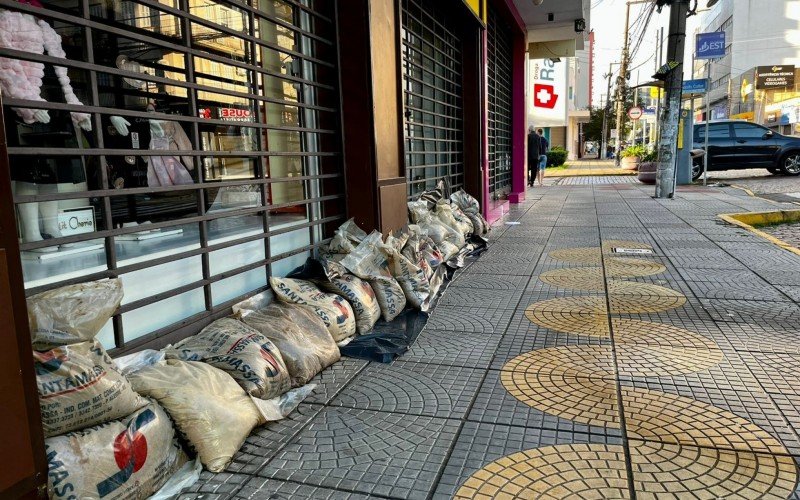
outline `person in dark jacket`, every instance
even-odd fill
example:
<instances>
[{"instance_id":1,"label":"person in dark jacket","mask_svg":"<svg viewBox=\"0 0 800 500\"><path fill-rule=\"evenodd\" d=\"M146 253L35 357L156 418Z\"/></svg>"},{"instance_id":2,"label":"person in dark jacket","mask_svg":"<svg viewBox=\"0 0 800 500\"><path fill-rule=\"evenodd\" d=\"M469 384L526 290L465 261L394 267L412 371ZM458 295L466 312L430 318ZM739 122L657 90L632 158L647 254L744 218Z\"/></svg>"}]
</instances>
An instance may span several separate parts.
<instances>
[{"instance_id":1,"label":"person in dark jacket","mask_svg":"<svg viewBox=\"0 0 800 500\"><path fill-rule=\"evenodd\" d=\"M549 142L544 135L544 129L539 128L537 132L537 136L539 140L539 154L538 171L537 175L539 182L540 186L543 186L543 182L545 170L548 162L547 152L549 151Z\"/></svg>"},{"instance_id":2,"label":"person in dark jacket","mask_svg":"<svg viewBox=\"0 0 800 500\"><path fill-rule=\"evenodd\" d=\"M528 185L532 187L534 186L534 182L537 177L541 144L540 136L535 131L534 127L530 127L527 138L527 145Z\"/></svg>"}]
</instances>

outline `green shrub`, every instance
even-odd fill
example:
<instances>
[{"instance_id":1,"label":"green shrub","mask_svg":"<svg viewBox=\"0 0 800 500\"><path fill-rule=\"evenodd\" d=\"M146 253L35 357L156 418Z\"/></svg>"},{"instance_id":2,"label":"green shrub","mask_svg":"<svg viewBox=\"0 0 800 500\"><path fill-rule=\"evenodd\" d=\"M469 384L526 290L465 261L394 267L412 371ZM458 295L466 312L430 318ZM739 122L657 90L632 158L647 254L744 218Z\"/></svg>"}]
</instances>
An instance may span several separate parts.
<instances>
[{"instance_id":1,"label":"green shrub","mask_svg":"<svg viewBox=\"0 0 800 500\"><path fill-rule=\"evenodd\" d=\"M568 151L560 146L553 146L547 154L548 159L547 166L550 167L555 167L563 165L567 161Z\"/></svg>"},{"instance_id":2,"label":"green shrub","mask_svg":"<svg viewBox=\"0 0 800 500\"><path fill-rule=\"evenodd\" d=\"M628 147L622 151L621 156L624 158L634 157L643 158L647 153L647 148L642 145L636 145Z\"/></svg>"},{"instance_id":3,"label":"green shrub","mask_svg":"<svg viewBox=\"0 0 800 500\"><path fill-rule=\"evenodd\" d=\"M648 152L642 157L641 161L644 162L656 162L658 159L658 155L657 151L653 150Z\"/></svg>"}]
</instances>

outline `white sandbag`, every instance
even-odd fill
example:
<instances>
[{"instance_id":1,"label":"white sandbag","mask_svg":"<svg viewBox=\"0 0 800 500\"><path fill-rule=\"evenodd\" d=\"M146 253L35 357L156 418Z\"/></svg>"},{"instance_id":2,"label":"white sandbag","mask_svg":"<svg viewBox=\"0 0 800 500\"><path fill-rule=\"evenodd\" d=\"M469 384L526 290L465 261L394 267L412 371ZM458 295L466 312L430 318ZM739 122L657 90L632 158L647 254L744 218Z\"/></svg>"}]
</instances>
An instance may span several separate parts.
<instances>
[{"instance_id":1,"label":"white sandbag","mask_svg":"<svg viewBox=\"0 0 800 500\"><path fill-rule=\"evenodd\" d=\"M480 212L480 204L476 199L464 191L460 190L450 195L451 202L462 210L467 216L473 224L474 234L479 235L485 235L490 229L489 224Z\"/></svg>"},{"instance_id":2,"label":"white sandbag","mask_svg":"<svg viewBox=\"0 0 800 500\"><path fill-rule=\"evenodd\" d=\"M176 441L172 423L162 408L155 401L125 418L82 430L46 439L45 446L48 464L48 496L54 499L147 499L154 493L188 460Z\"/></svg>"},{"instance_id":3,"label":"white sandbag","mask_svg":"<svg viewBox=\"0 0 800 500\"><path fill-rule=\"evenodd\" d=\"M466 243L464 237L458 230L453 227L449 227L436 217L433 212L429 211L425 202L417 201L419 202L409 202L408 206L412 221L418 226L421 233L431 238L443 255L445 262L456 255L461 247Z\"/></svg>"},{"instance_id":4,"label":"white sandbag","mask_svg":"<svg viewBox=\"0 0 800 500\"><path fill-rule=\"evenodd\" d=\"M411 234L401 253L410 261L414 263L424 272L425 276L429 279L433 276L436 270L445 262L442 254L430 238L422 234L418 226L413 225L409 227Z\"/></svg>"},{"instance_id":5,"label":"white sandbag","mask_svg":"<svg viewBox=\"0 0 800 500\"><path fill-rule=\"evenodd\" d=\"M278 300L288 303L293 303L308 306L322 319L335 341L339 341L355 334L356 330L355 316L349 303L342 296L323 292L315 285L307 281L296 279L270 277L270 285Z\"/></svg>"},{"instance_id":6,"label":"white sandbag","mask_svg":"<svg viewBox=\"0 0 800 500\"><path fill-rule=\"evenodd\" d=\"M92 340L117 309L123 297L122 283L120 279L106 279L98 281L67 286L37 294L27 299L28 316L33 346L37 350L47 350L53 347Z\"/></svg>"},{"instance_id":7,"label":"white sandbag","mask_svg":"<svg viewBox=\"0 0 800 500\"><path fill-rule=\"evenodd\" d=\"M423 269L400 253L392 243L395 243L390 235L386 244L381 247L386 254L389 265L390 271L402 288L409 305L417 309L426 310L431 297L430 290L430 284Z\"/></svg>"},{"instance_id":8,"label":"white sandbag","mask_svg":"<svg viewBox=\"0 0 800 500\"><path fill-rule=\"evenodd\" d=\"M391 321L405 309L406 299L403 289L391 273L386 256L380 247L383 243L381 233L373 232L352 252L342 259L341 264L358 277L368 281L372 288L379 304L384 320Z\"/></svg>"},{"instance_id":9,"label":"white sandbag","mask_svg":"<svg viewBox=\"0 0 800 500\"><path fill-rule=\"evenodd\" d=\"M351 252L368 234L357 226L354 219L350 219L339 227L335 232L334 236L328 246L328 252L336 254L346 254Z\"/></svg>"},{"instance_id":10,"label":"white sandbag","mask_svg":"<svg viewBox=\"0 0 800 500\"><path fill-rule=\"evenodd\" d=\"M44 432L46 438L125 417L145 405L146 401L137 394L98 341L91 341L57 347L45 352L33 352L34 365Z\"/></svg>"},{"instance_id":11,"label":"white sandbag","mask_svg":"<svg viewBox=\"0 0 800 500\"><path fill-rule=\"evenodd\" d=\"M458 225L465 237L467 237L475 233L474 225L470 218L457 206L453 204L449 205L454 219Z\"/></svg>"},{"instance_id":12,"label":"white sandbag","mask_svg":"<svg viewBox=\"0 0 800 500\"><path fill-rule=\"evenodd\" d=\"M132 385L137 392L157 400L169 414L178 429L197 452L202 463L210 472L223 472L254 427L265 421L254 402L229 374L206 363L169 359L165 362L139 370L130 376Z\"/></svg>"},{"instance_id":13,"label":"white sandbag","mask_svg":"<svg viewBox=\"0 0 800 500\"><path fill-rule=\"evenodd\" d=\"M242 321L273 342L279 349L285 362L292 382L292 386L296 387L304 385L325 368L340 359L339 349L323 321L312 311L304 306L276 302L256 311L252 311L242 315Z\"/></svg>"},{"instance_id":14,"label":"white sandbag","mask_svg":"<svg viewBox=\"0 0 800 500\"><path fill-rule=\"evenodd\" d=\"M328 282L320 281L318 284L324 291L339 295L348 301L354 311L357 330L359 334L366 334L374 327L381 315L380 306L370 283L351 274L344 274L338 277L332 278Z\"/></svg>"},{"instance_id":15,"label":"white sandbag","mask_svg":"<svg viewBox=\"0 0 800 500\"><path fill-rule=\"evenodd\" d=\"M260 399L270 399L281 395L291 387L290 376L280 351L269 339L254 329L233 318L222 318L210 324L196 335L187 338L164 350L167 359L179 359L185 361L201 361L227 372L249 394Z\"/></svg>"},{"instance_id":16,"label":"white sandbag","mask_svg":"<svg viewBox=\"0 0 800 500\"><path fill-rule=\"evenodd\" d=\"M459 248L463 247L466 243L465 234L466 226L458 222L453 214L453 211L449 203L443 202L437 204L434 213L436 219L450 229L452 229L455 234L448 238L449 241Z\"/></svg>"}]
</instances>

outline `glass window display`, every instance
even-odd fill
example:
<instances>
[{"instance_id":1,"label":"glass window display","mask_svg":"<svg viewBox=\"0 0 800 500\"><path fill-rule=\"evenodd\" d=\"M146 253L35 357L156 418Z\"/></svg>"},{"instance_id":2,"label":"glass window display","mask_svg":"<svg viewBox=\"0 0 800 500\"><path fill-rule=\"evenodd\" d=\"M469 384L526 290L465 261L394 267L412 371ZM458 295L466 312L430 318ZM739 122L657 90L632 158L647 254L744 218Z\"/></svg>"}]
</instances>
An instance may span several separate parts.
<instances>
[{"instance_id":1,"label":"glass window display","mask_svg":"<svg viewBox=\"0 0 800 500\"><path fill-rule=\"evenodd\" d=\"M268 276L314 250L344 218L344 203L338 120L338 79L333 4L296 0L254 0L250 3L197 0L165 0L143 3L133 0L25 0L0 10L0 61L0 86L26 288L30 294L65 284L119 275L125 283L126 299L101 336L106 347L127 350L188 323L200 324L245 295L265 288Z\"/></svg>"}]
</instances>

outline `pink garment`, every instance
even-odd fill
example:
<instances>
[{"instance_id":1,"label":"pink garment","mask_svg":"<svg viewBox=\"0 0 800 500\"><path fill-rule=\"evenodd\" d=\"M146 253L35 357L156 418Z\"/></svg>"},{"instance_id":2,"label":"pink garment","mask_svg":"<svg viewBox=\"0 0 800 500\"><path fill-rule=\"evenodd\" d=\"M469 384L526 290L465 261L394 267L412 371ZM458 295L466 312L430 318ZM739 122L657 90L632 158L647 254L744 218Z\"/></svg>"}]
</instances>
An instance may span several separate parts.
<instances>
[{"instance_id":1,"label":"pink garment","mask_svg":"<svg viewBox=\"0 0 800 500\"><path fill-rule=\"evenodd\" d=\"M0 9L0 47L38 54L46 53L51 56L66 59L66 54L61 45L61 38L49 24L29 14L4 10ZM0 57L0 86L4 93L14 98L41 101L45 101L41 96L42 79L44 75L44 63L23 61ZM72 89L67 69L61 66L55 66L54 69L68 104L83 105ZM89 113L71 113L72 120L76 125L88 130L92 127ZM17 108L15 110L25 123L33 123L37 121L34 114L40 110Z\"/></svg>"},{"instance_id":2,"label":"pink garment","mask_svg":"<svg viewBox=\"0 0 800 500\"><path fill-rule=\"evenodd\" d=\"M194 182L185 165L193 168L192 156L186 156L180 157L172 154L172 156L149 156L147 177L149 187L192 184ZM191 142L181 126L174 122L158 120L151 120L151 135L150 150L170 151L185 150L192 150Z\"/></svg>"}]
</instances>

